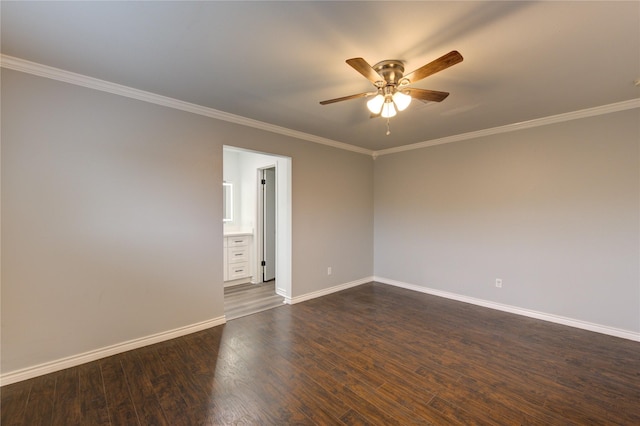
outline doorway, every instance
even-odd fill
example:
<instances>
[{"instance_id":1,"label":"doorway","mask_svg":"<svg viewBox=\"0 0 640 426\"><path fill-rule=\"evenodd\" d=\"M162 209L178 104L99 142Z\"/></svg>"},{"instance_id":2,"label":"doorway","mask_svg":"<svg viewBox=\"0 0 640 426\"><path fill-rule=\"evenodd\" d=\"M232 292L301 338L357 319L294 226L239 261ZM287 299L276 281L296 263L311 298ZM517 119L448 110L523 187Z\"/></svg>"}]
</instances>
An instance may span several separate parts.
<instances>
[{"instance_id":1,"label":"doorway","mask_svg":"<svg viewBox=\"0 0 640 426\"><path fill-rule=\"evenodd\" d=\"M260 197L259 201L261 216L259 221L262 225L261 229L262 251L261 261L262 273L262 282L269 282L276 279L276 218L277 214L276 197L276 167L269 167L260 170L261 177L260 182L261 190L259 191Z\"/></svg>"},{"instance_id":2,"label":"doorway","mask_svg":"<svg viewBox=\"0 0 640 426\"><path fill-rule=\"evenodd\" d=\"M262 152L252 151L235 147L223 146L223 180L233 186L233 217L223 223L225 237L240 234L248 236L248 262L250 279L246 278L241 281L224 281L225 305L232 300L231 293L236 293L232 299L240 300L238 290L253 290L257 292L258 288L269 286L280 299L280 303L290 303L292 298L291 265L291 158Z\"/></svg>"}]
</instances>

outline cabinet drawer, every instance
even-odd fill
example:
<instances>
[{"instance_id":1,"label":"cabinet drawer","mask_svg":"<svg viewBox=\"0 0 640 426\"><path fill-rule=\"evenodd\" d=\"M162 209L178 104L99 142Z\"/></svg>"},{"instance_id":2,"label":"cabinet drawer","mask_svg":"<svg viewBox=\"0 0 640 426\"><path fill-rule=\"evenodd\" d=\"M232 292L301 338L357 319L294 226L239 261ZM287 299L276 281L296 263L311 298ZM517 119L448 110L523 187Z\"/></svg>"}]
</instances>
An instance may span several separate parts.
<instances>
[{"instance_id":1,"label":"cabinet drawer","mask_svg":"<svg viewBox=\"0 0 640 426\"><path fill-rule=\"evenodd\" d=\"M227 261L230 265L232 263L243 262L248 261L248 254L249 252L248 247L244 246L244 247L241 246L237 247L227 247Z\"/></svg>"},{"instance_id":2,"label":"cabinet drawer","mask_svg":"<svg viewBox=\"0 0 640 426\"><path fill-rule=\"evenodd\" d=\"M227 243L227 247L247 246L249 242L249 236L238 236L236 237L226 237Z\"/></svg>"},{"instance_id":3,"label":"cabinet drawer","mask_svg":"<svg viewBox=\"0 0 640 426\"><path fill-rule=\"evenodd\" d=\"M238 262L240 263L228 264L228 279L233 280L249 276L249 266L248 262Z\"/></svg>"}]
</instances>

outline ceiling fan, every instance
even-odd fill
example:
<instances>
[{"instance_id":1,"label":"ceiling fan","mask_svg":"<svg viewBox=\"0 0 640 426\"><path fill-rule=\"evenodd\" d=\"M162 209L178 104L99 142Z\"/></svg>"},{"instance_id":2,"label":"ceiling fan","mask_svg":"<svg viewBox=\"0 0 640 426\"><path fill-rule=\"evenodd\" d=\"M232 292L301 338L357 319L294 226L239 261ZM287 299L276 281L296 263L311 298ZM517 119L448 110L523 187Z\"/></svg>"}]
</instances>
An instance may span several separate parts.
<instances>
[{"instance_id":1,"label":"ceiling fan","mask_svg":"<svg viewBox=\"0 0 640 426\"><path fill-rule=\"evenodd\" d=\"M374 96L367 104L368 109L372 112L372 117L379 116L390 118L407 108L413 98L425 101L442 102L450 93L431 90L409 87L412 84L427 77L461 62L463 58L461 54L454 50L404 76L404 63L399 60L385 60L371 66L362 58L351 58L345 62L370 81L375 86L376 90L323 101L319 104L324 105L352 99Z\"/></svg>"}]
</instances>

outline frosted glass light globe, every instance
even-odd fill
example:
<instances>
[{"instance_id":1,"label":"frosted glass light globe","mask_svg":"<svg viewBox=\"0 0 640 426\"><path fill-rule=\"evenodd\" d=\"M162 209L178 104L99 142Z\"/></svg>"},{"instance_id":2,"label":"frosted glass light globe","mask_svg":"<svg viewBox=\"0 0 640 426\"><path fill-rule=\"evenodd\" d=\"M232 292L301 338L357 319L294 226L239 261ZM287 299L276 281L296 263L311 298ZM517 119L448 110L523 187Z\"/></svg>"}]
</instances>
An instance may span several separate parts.
<instances>
[{"instance_id":1,"label":"frosted glass light globe","mask_svg":"<svg viewBox=\"0 0 640 426\"><path fill-rule=\"evenodd\" d=\"M411 103L412 97L399 91L393 95L393 100L398 110L401 111L405 110L409 105Z\"/></svg>"},{"instance_id":2,"label":"frosted glass light globe","mask_svg":"<svg viewBox=\"0 0 640 426\"><path fill-rule=\"evenodd\" d=\"M367 102L367 106L370 112L374 114L380 114L385 98L380 93L373 98Z\"/></svg>"},{"instance_id":3,"label":"frosted glass light globe","mask_svg":"<svg viewBox=\"0 0 640 426\"><path fill-rule=\"evenodd\" d=\"M385 102L382 108L382 111L381 116L385 118L389 118L393 117L397 114L396 109L393 102L389 101Z\"/></svg>"}]
</instances>

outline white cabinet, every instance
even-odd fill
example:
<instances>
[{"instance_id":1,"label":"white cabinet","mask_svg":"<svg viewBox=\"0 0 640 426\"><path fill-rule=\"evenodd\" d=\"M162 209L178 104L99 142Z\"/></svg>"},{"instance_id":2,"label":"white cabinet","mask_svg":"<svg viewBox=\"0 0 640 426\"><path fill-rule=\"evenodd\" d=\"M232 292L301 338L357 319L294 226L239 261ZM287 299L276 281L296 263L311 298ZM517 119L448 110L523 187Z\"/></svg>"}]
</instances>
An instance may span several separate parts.
<instances>
[{"instance_id":1,"label":"white cabinet","mask_svg":"<svg viewBox=\"0 0 640 426\"><path fill-rule=\"evenodd\" d=\"M224 281L234 281L243 279L247 280L251 278L250 267L250 250L252 235L231 235L224 237Z\"/></svg>"}]
</instances>

